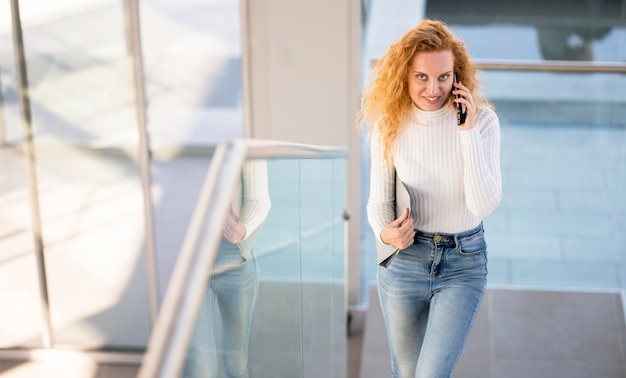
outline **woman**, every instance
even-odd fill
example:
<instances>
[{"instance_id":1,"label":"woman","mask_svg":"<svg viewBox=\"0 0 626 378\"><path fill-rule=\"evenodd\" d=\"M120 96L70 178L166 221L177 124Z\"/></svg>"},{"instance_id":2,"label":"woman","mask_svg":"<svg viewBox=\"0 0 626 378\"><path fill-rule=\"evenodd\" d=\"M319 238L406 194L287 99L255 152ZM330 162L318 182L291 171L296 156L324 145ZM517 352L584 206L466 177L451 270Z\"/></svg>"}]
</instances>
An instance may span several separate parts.
<instances>
[{"instance_id":1,"label":"woman","mask_svg":"<svg viewBox=\"0 0 626 378\"><path fill-rule=\"evenodd\" d=\"M394 42L376 65L368 86L362 97L361 123L369 125L371 136L371 159L370 196L367 207L368 220L376 236L378 260L377 284L391 353L393 377L450 377L459 358L485 290L487 269L486 245L483 234L482 220L497 208L502 196L500 165L500 130L498 118L485 99L480 99L477 94L476 67L470 60L464 44L453 35L443 22L425 20ZM457 124L457 108L460 104L465 114L465 120Z\"/></svg>"}]
</instances>

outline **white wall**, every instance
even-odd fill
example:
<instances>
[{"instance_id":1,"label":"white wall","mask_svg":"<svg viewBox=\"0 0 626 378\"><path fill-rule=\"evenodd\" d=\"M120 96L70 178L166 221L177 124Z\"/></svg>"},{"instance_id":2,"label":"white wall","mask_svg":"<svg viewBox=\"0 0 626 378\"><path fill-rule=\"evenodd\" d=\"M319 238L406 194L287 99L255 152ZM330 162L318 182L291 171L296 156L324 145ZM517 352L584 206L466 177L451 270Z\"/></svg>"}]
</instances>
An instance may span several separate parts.
<instances>
[{"instance_id":1,"label":"white wall","mask_svg":"<svg viewBox=\"0 0 626 378\"><path fill-rule=\"evenodd\" d=\"M344 147L349 149L347 206L352 220L349 227L349 303L356 303L358 290L359 208L359 139L355 124L355 117L358 110L360 90L360 30L361 0L242 0L243 34L244 99L247 110L247 137L328 146Z\"/></svg>"}]
</instances>

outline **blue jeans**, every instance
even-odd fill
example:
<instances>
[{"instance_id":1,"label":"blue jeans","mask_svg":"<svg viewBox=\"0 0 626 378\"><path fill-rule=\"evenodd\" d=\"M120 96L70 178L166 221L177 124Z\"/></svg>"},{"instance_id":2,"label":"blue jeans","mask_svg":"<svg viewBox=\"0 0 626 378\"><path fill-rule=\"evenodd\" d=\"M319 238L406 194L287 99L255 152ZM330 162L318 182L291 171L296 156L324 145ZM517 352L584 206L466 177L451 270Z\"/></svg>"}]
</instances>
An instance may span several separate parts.
<instances>
[{"instance_id":1,"label":"blue jeans","mask_svg":"<svg viewBox=\"0 0 626 378\"><path fill-rule=\"evenodd\" d=\"M237 247L231 245L225 248L228 243L223 243L215 262L215 268L219 273L212 275L207 286L202 305L184 364L182 376L186 378L209 378L218 376L218 366L221 359L224 374L219 376L245 378L249 377L248 360L248 348L253 309L257 298L259 285L259 269L255 256L245 261L241 256ZM216 341L217 335L221 335L220 339ZM218 323L218 314L222 321Z\"/></svg>"},{"instance_id":2,"label":"blue jeans","mask_svg":"<svg viewBox=\"0 0 626 378\"><path fill-rule=\"evenodd\" d=\"M392 361L392 378L428 378L451 377L467 338L485 290L487 270L487 255L482 224L474 229L457 234L434 234L417 231L413 245L399 253L387 268L380 266L377 273L378 292L385 323Z\"/></svg>"}]
</instances>

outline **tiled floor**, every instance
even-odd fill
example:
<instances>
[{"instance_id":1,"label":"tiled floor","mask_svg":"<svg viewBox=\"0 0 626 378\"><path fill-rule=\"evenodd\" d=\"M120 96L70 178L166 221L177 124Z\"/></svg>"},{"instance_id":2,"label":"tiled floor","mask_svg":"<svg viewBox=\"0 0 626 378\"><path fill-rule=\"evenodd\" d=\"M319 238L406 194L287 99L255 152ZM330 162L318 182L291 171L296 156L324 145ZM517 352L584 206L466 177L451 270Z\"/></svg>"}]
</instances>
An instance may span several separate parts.
<instances>
[{"instance_id":1,"label":"tiled floor","mask_svg":"<svg viewBox=\"0 0 626 378\"><path fill-rule=\"evenodd\" d=\"M616 293L518 290L502 289L489 289L486 295L455 373L455 378L514 378L519 377L548 378L618 378L626 376L626 330L621 295ZM389 376L390 369L389 356L382 316L378 303L376 287L370 287L370 307L366 315L363 339L363 353L361 357L360 378L376 378Z\"/></svg>"},{"instance_id":2,"label":"tiled floor","mask_svg":"<svg viewBox=\"0 0 626 378\"><path fill-rule=\"evenodd\" d=\"M518 377L549 378L618 378L626 376L626 332L621 295L617 293L516 290L504 289L489 289L480 310L455 374L455 378L514 378ZM348 367L348 378L377 378L390 376L389 355L381 313L378 304L376 286L370 287L370 305L367 312L354 312L349 340ZM53 362L49 361L24 363L0 361L0 378L27 378L48 376L79 377L112 378L135 377L137 370L134 366L99 365L78 361Z\"/></svg>"},{"instance_id":3,"label":"tiled floor","mask_svg":"<svg viewBox=\"0 0 626 378\"><path fill-rule=\"evenodd\" d=\"M91 362L67 361L25 362L0 361L0 377L7 378L28 378L51 377L76 378L84 378L88 377L95 378L128 378L135 377L137 373L137 367L126 365L99 365Z\"/></svg>"}]
</instances>

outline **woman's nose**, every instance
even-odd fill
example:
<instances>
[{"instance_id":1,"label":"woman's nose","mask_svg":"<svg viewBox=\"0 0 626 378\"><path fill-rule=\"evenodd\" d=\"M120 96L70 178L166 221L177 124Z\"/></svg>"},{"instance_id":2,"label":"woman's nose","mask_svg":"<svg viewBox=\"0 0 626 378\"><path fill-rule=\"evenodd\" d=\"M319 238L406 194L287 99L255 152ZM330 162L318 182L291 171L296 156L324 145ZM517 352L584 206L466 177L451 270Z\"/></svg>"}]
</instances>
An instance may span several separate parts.
<instances>
[{"instance_id":1,"label":"woman's nose","mask_svg":"<svg viewBox=\"0 0 626 378\"><path fill-rule=\"evenodd\" d=\"M428 83L429 94L434 95L438 95L439 90L439 86L437 81L435 80L433 80Z\"/></svg>"}]
</instances>

